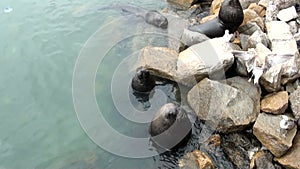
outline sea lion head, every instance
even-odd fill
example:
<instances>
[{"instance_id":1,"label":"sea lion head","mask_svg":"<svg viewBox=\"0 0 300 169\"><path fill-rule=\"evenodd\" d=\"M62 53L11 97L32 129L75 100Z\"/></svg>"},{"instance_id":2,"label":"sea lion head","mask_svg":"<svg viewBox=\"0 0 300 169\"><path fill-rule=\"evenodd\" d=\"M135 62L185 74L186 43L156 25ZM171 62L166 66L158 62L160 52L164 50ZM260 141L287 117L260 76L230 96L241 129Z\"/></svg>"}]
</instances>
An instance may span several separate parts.
<instances>
[{"instance_id":1,"label":"sea lion head","mask_svg":"<svg viewBox=\"0 0 300 169\"><path fill-rule=\"evenodd\" d=\"M137 92L150 92L155 86L155 79L151 76L150 72L146 68L142 67L138 69L135 75L132 80L131 85L133 89Z\"/></svg>"},{"instance_id":2,"label":"sea lion head","mask_svg":"<svg viewBox=\"0 0 300 169\"><path fill-rule=\"evenodd\" d=\"M163 29L167 29L168 25L168 21L166 17L159 13L159 12L155 10L151 10L147 12L145 16L145 20L146 22L155 26Z\"/></svg>"}]
</instances>

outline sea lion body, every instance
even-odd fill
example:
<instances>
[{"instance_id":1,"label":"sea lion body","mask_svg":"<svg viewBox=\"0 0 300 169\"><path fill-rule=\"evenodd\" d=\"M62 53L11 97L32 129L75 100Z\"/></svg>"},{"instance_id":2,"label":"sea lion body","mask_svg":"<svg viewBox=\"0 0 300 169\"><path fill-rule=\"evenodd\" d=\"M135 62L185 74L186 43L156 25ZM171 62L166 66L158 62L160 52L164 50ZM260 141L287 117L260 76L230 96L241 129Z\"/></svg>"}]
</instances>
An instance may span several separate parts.
<instances>
[{"instance_id":1,"label":"sea lion body","mask_svg":"<svg viewBox=\"0 0 300 169\"><path fill-rule=\"evenodd\" d=\"M239 0L225 0L221 5L219 13L217 17L212 20L199 25L195 25L191 26L188 28L189 30L199 32L204 34L211 38L224 36L223 35L225 34L225 30L229 30L229 33L234 33L242 23L244 18L243 10Z\"/></svg>"},{"instance_id":2,"label":"sea lion body","mask_svg":"<svg viewBox=\"0 0 300 169\"><path fill-rule=\"evenodd\" d=\"M155 145L160 147L161 148L169 150L172 149L179 147L187 143L191 135L191 127L192 125L185 111L181 108L172 103L167 103L159 109L157 113L155 115L149 127L149 132L151 136L151 138Z\"/></svg>"},{"instance_id":3,"label":"sea lion body","mask_svg":"<svg viewBox=\"0 0 300 169\"><path fill-rule=\"evenodd\" d=\"M143 68L139 68L137 71L137 72L133 78L131 84L132 88L136 91L135 92L145 93L146 92L150 92L155 86L155 80L147 69Z\"/></svg>"}]
</instances>

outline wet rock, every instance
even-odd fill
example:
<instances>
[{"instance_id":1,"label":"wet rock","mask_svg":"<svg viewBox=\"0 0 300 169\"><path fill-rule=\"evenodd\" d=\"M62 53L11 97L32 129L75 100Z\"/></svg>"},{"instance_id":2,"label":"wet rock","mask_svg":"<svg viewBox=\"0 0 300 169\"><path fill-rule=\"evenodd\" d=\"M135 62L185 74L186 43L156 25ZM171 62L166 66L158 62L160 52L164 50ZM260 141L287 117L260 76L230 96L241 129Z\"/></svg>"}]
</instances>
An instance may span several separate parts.
<instances>
[{"instance_id":1,"label":"wet rock","mask_svg":"<svg viewBox=\"0 0 300 169\"><path fill-rule=\"evenodd\" d=\"M300 156L300 133L298 132L293 142L293 145L290 149L286 154L279 158L275 158L275 161L277 161L282 165L287 168L292 169L299 169L300 167L300 160L299 162Z\"/></svg>"},{"instance_id":2,"label":"wet rock","mask_svg":"<svg viewBox=\"0 0 300 169\"><path fill-rule=\"evenodd\" d=\"M280 10L277 15L277 18L282 21L286 21L285 22L289 21L298 17L298 15L295 7L294 6L284 9Z\"/></svg>"},{"instance_id":3,"label":"wet rock","mask_svg":"<svg viewBox=\"0 0 300 169\"><path fill-rule=\"evenodd\" d=\"M232 133L234 134L229 134L222 137L222 147L229 158L235 165L236 167L240 169L244 169L249 168L250 164L250 161L249 152L259 148L260 146L259 141L255 139L256 140L251 139L252 135L243 134L237 133Z\"/></svg>"},{"instance_id":4,"label":"wet rock","mask_svg":"<svg viewBox=\"0 0 300 169\"><path fill-rule=\"evenodd\" d=\"M188 98L188 102L191 107L195 112L200 119L205 121L217 131L225 133L233 132L242 130L250 124L255 121L258 114L256 102L250 97L249 93L257 93L256 89L255 91L251 90L253 84L249 83L246 79L241 78L240 77L238 81L234 79L230 80L229 85L221 82L210 80L206 78L200 82L189 91L187 98ZM240 81L244 81L243 84L247 84L242 91L239 87L241 83Z\"/></svg>"},{"instance_id":5,"label":"wet rock","mask_svg":"<svg viewBox=\"0 0 300 169\"><path fill-rule=\"evenodd\" d=\"M191 31L187 29L184 29L181 39L181 41L184 45L185 46L191 46L198 43L204 42L205 41L210 39L205 35L197 32Z\"/></svg>"},{"instance_id":6,"label":"wet rock","mask_svg":"<svg viewBox=\"0 0 300 169\"><path fill-rule=\"evenodd\" d=\"M275 166L272 161L273 159L273 155L268 151L259 151L256 153L255 154L251 160L250 167L250 169L278 169L278 166Z\"/></svg>"},{"instance_id":7,"label":"wet rock","mask_svg":"<svg viewBox=\"0 0 300 169\"><path fill-rule=\"evenodd\" d=\"M136 63L136 68L140 67L144 67L152 72L156 76L168 79L173 80L176 72L176 68L178 53L174 50L168 49L170 48L160 47L153 47L149 46L142 49L138 58L137 65Z\"/></svg>"},{"instance_id":8,"label":"wet rock","mask_svg":"<svg viewBox=\"0 0 300 169\"><path fill-rule=\"evenodd\" d=\"M248 22L247 24L243 25L238 28L238 32L242 34L249 35L249 36L253 34L254 32L258 30L262 30L256 23Z\"/></svg>"},{"instance_id":9,"label":"wet rock","mask_svg":"<svg viewBox=\"0 0 300 169\"><path fill-rule=\"evenodd\" d=\"M232 65L234 61L234 58L231 52L232 49L238 49L238 46L230 43L225 42L223 38L214 38L216 39L211 39L201 43L193 45L180 53L178 58L177 67L177 81L185 85L190 86L194 85L199 81L208 76L212 78L219 78L219 76L223 77L226 70L228 70Z\"/></svg>"},{"instance_id":10,"label":"wet rock","mask_svg":"<svg viewBox=\"0 0 300 169\"><path fill-rule=\"evenodd\" d=\"M275 114L283 114L287 108L288 106L288 93L285 91L281 91L281 92L270 94L264 97L261 102L261 109L263 112Z\"/></svg>"},{"instance_id":11,"label":"wet rock","mask_svg":"<svg viewBox=\"0 0 300 169\"><path fill-rule=\"evenodd\" d=\"M289 100L291 104L291 107L293 114L297 119L300 118L300 86L298 86L296 90L292 93L291 92Z\"/></svg>"},{"instance_id":12,"label":"wet rock","mask_svg":"<svg viewBox=\"0 0 300 169\"><path fill-rule=\"evenodd\" d=\"M251 3L248 8L249 9L255 11L260 17L264 17L266 14L266 8L262 6L257 4L258 3Z\"/></svg>"},{"instance_id":13,"label":"wet rock","mask_svg":"<svg viewBox=\"0 0 300 169\"><path fill-rule=\"evenodd\" d=\"M290 130L285 130L280 128L280 122L282 119L281 115L272 115L264 113L260 113L253 127L253 133L256 137L262 144L264 146L274 155L277 157L279 157L285 154L292 145L292 142L295 135L296 135L297 129L296 127Z\"/></svg>"},{"instance_id":14,"label":"wet rock","mask_svg":"<svg viewBox=\"0 0 300 169\"><path fill-rule=\"evenodd\" d=\"M180 9L187 9L196 1L194 0L167 0L167 2L168 2L176 7Z\"/></svg>"},{"instance_id":15,"label":"wet rock","mask_svg":"<svg viewBox=\"0 0 300 169\"><path fill-rule=\"evenodd\" d=\"M244 50L248 50L250 48L256 48L256 45L259 43L261 43L266 46L269 46L269 40L266 34L260 30L258 30L254 32L248 39L246 43L243 48Z\"/></svg>"},{"instance_id":16,"label":"wet rock","mask_svg":"<svg viewBox=\"0 0 300 169\"><path fill-rule=\"evenodd\" d=\"M183 158L179 160L179 165L180 169L214 169L215 167L215 166L211 158L205 153L200 150L194 150L193 152L185 154Z\"/></svg>"},{"instance_id":17,"label":"wet rock","mask_svg":"<svg viewBox=\"0 0 300 169\"><path fill-rule=\"evenodd\" d=\"M255 23L259 26L261 30L264 30L265 24L264 26L264 22L262 18L262 17L259 16L254 10L250 9L246 9L245 11L244 9L244 20L242 24L240 25L243 26L250 22Z\"/></svg>"}]
</instances>

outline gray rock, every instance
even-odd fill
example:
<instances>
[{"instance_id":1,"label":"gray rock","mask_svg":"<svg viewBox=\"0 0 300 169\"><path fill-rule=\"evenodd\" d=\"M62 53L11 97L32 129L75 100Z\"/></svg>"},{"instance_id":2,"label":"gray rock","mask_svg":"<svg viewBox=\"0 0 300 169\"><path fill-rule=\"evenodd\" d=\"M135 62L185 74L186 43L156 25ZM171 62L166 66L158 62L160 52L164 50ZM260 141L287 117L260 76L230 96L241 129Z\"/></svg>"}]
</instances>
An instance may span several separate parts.
<instances>
[{"instance_id":1,"label":"gray rock","mask_svg":"<svg viewBox=\"0 0 300 169\"><path fill-rule=\"evenodd\" d=\"M286 21L285 22L289 21L298 17L298 15L295 7L293 6L290 7L285 9L280 10L277 15L278 19L282 21Z\"/></svg>"},{"instance_id":2,"label":"gray rock","mask_svg":"<svg viewBox=\"0 0 300 169\"><path fill-rule=\"evenodd\" d=\"M262 76L260 80L260 84L269 92L273 92L278 91L281 89L281 79L282 69L281 65L276 65L274 66L273 66L265 72Z\"/></svg>"},{"instance_id":3,"label":"gray rock","mask_svg":"<svg viewBox=\"0 0 300 169\"><path fill-rule=\"evenodd\" d=\"M197 32L191 31L187 29L184 29L181 39L181 41L184 45L185 46L192 46L192 45L200 43L210 39L211 38L209 38L205 35Z\"/></svg>"},{"instance_id":4,"label":"gray rock","mask_svg":"<svg viewBox=\"0 0 300 169\"><path fill-rule=\"evenodd\" d=\"M260 30L258 30L254 32L249 38L245 46L244 50L248 50L250 48L256 48L256 45L259 43L261 43L266 46L269 46L269 42L270 43L268 38L266 34Z\"/></svg>"},{"instance_id":5,"label":"gray rock","mask_svg":"<svg viewBox=\"0 0 300 169\"><path fill-rule=\"evenodd\" d=\"M294 139L293 144L293 145L290 149L286 154L279 158L275 158L275 161L279 162L282 165L286 168L291 169L299 169L300 167L300 137L300 133L298 132Z\"/></svg>"},{"instance_id":6,"label":"gray rock","mask_svg":"<svg viewBox=\"0 0 300 169\"><path fill-rule=\"evenodd\" d=\"M252 35L255 31L260 30L262 29L257 25L258 24L252 22L248 22L248 23L244 25L239 27L238 30L239 33L248 35Z\"/></svg>"},{"instance_id":7,"label":"gray rock","mask_svg":"<svg viewBox=\"0 0 300 169\"><path fill-rule=\"evenodd\" d=\"M243 50L246 50L246 46L248 42L248 40L250 36L251 35L241 34L239 36L240 38L241 46Z\"/></svg>"},{"instance_id":8,"label":"gray rock","mask_svg":"<svg viewBox=\"0 0 300 169\"><path fill-rule=\"evenodd\" d=\"M292 145L292 143L293 139L296 134L297 130L297 127L292 128L294 129L289 130L285 130L280 128L280 121L282 120L282 116L280 115L273 115L262 113L260 113L253 127L253 133L256 137L262 144L264 146L274 155L277 157L279 157L285 154Z\"/></svg>"},{"instance_id":9,"label":"gray rock","mask_svg":"<svg viewBox=\"0 0 300 169\"><path fill-rule=\"evenodd\" d=\"M162 47L153 47L149 46L142 49L138 57L137 64L136 62L135 68L141 67L142 66L148 69L155 75L164 78L168 79L173 80L176 74L176 66L177 62L178 54L175 50L172 50L168 48Z\"/></svg>"},{"instance_id":10,"label":"gray rock","mask_svg":"<svg viewBox=\"0 0 300 169\"><path fill-rule=\"evenodd\" d=\"M294 92L296 89L297 91L297 87L300 86L300 82L298 78L295 82L290 82L286 84L286 86L285 91L286 91L290 94Z\"/></svg>"},{"instance_id":11,"label":"gray rock","mask_svg":"<svg viewBox=\"0 0 300 169\"><path fill-rule=\"evenodd\" d=\"M250 124L255 121L258 114L256 102L260 102L252 100L255 98L255 100L260 97L255 97L251 98L249 93L259 93L255 90L250 90L256 88L246 80L242 78L237 78L240 80L233 79L229 80L230 85L216 81L213 81L206 78L200 82L189 91L188 96L188 102L191 107L196 113L199 118L207 123L218 131L225 133L233 132L242 130ZM240 86L243 86L243 90L240 89ZM245 86L239 84L241 84L248 84Z\"/></svg>"},{"instance_id":12,"label":"gray rock","mask_svg":"<svg viewBox=\"0 0 300 169\"><path fill-rule=\"evenodd\" d=\"M253 168L260 169L277 169L282 168L273 164L273 155L268 151L258 151L251 160L250 169L255 169Z\"/></svg>"},{"instance_id":13,"label":"gray rock","mask_svg":"<svg viewBox=\"0 0 300 169\"><path fill-rule=\"evenodd\" d=\"M234 51L233 54L234 54L235 62L235 71L240 75L244 76L248 76L251 71L252 71L255 58L255 54L253 52L249 51Z\"/></svg>"},{"instance_id":14,"label":"gray rock","mask_svg":"<svg viewBox=\"0 0 300 169\"><path fill-rule=\"evenodd\" d=\"M230 50L236 49L240 48L238 46L227 42L225 42L223 38L214 38L216 39L211 39L201 43L193 45L180 53L178 58L177 67L177 81L185 85L189 86L193 86L199 81L206 77L211 77L209 78L217 79L224 78L225 73L232 65L234 61L234 57Z\"/></svg>"},{"instance_id":15,"label":"gray rock","mask_svg":"<svg viewBox=\"0 0 300 169\"><path fill-rule=\"evenodd\" d=\"M288 8L294 6L298 3L300 2L298 1L297 3L297 0L273 0L271 1L275 1L274 2L279 10Z\"/></svg>"},{"instance_id":16,"label":"gray rock","mask_svg":"<svg viewBox=\"0 0 300 169\"><path fill-rule=\"evenodd\" d=\"M194 2L196 0L167 0L167 2L172 3L170 4L174 5L174 7L181 9L186 9L190 7L191 7L191 6Z\"/></svg>"},{"instance_id":17,"label":"gray rock","mask_svg":"<svg viewBox=\"0 0 300 169\"><path fill-rule=\"evenodd\" d=\"M300 118L300 86L298 86L296 90L292 93L290 95L289 100L291 104L291 107L293 114L297 119Z\"/></svg>"},{"instance_id":18,"label":"gray rock","mask_svg":"<svg viewBox=\"0 0 300 169\"><path fill-rule=\"evenodd\" d=\"M261 109L263 112L275 114L281 114L285 113L286 108L287 110L288 104L288 93L285 91L281 91L277 93L273 93L266 96L261 100Z\"/></svg>"},{"instance_id":19,"label":"gray rock","mask_svg":"<svg viewBox=\"0 0 300 169\"><path fill-rule=\"evenodd\" d=\"M289 24L291 33L294 35L298 32L298 25L296 21L291 21L287 23ZM297 41L296 38L295 40Z\"/></svg>"},{"instance_id":20,"label":"gray rock","mask_svg":"<svg viewBox=\"0 0 300 169\"><path fill-rule=\"evenodd\" d=\"M240 0L241 5L243 9L247 9L251 3L256 3L259 1L257 0Z\"/></svg>"}]
</instances>

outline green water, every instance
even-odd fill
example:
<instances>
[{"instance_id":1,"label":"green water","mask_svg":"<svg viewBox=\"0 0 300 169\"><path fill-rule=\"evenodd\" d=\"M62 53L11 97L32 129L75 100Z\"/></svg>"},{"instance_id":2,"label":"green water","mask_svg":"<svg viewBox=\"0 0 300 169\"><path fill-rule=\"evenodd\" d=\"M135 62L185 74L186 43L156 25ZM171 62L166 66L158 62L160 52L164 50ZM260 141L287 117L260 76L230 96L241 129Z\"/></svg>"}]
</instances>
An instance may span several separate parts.
<instances>
[{"instance_id":1,"label":"green water","mask_svg":"<svg viewBox=\"0 0 300 169\"><path fill-rule=\"evenodd\" d=\"M41 169L78 168L82 169L93 168L158 168L159 164L154 158L140 159L133 159L120 157L103 150L89 138L80 125L74 109L72 94L72 79L75 63L80 51L90 36L102 26L109 23L111 19L122 15L118 12L114 11L100 12L96 9L114 2L112 0L106 1L92 0L88 1L80 0L61 0L35 1L31 0L23 1L17 0L13 1L3 0L0 4L0 38L0 73L0 90L1 94L0 101L0 169ZM166 2L159 0L144 1L134 0L123 0L120 2L135 4L151 9L162 9ZM105 96L110 97L109 92L105 93L106 89L99 87L97 95L97 101L104 104L108 111L112 109L110 103L102 102L101 99L105 100ZM14 9L9 13L4 13L2 9L8 6ZM101 77L96 77L97 84L101 86Z\"/></svg>"}]
</instances>

